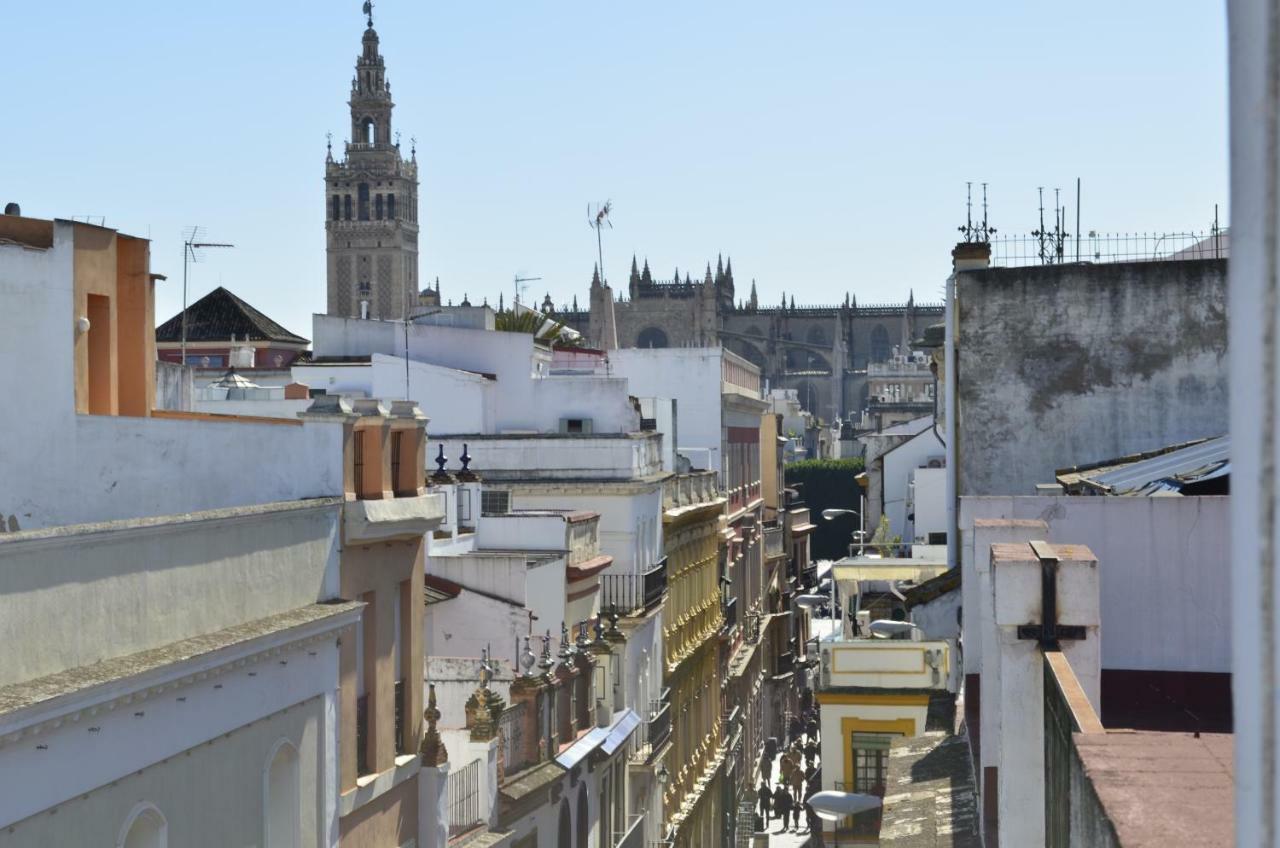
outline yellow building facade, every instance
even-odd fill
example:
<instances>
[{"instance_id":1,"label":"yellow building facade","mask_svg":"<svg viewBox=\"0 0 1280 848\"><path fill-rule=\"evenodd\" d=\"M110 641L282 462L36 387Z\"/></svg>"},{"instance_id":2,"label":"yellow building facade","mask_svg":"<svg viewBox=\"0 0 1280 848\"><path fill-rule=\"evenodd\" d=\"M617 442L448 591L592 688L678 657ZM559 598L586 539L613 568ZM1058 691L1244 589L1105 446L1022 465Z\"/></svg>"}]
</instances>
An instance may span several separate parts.
<instances>
[{"instance_id":1,"label":"yellow building facade","mask_svg":"<svg viewBox=\"0 0 1280 848\"><path fill-rule=\"evenodd\" d=\"M719 578L720 526L725 500L716 496L690 504L672 504L669 500L664 511L664 532L668 566L668 594L664 614L664 659L672 722L671 746L664 761L668 775L664 796L665 830L676 846L712 845L718 833L722 793L720 784L724 753L721 726L722 707L718 634L723 624Z\"/></svg>"}]
</instances>

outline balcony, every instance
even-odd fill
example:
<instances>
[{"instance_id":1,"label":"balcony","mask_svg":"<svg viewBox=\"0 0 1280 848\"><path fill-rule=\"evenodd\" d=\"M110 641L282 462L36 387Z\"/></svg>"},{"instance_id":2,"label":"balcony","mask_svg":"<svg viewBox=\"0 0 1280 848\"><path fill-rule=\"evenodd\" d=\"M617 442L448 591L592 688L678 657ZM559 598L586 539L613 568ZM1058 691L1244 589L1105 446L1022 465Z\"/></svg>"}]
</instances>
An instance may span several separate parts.
<instances>
[{"instance_id":1,"label":"balcony","mask_svg":"<svg viewBox=\"0 0 1280 848\"><path fill-rule=\"evenodd\" d=\"M731 598L724 604L723 611L723 617L724 621L722 631L727 633L737 626L738 622L738 598Z\"/></svg>"},{"instance_id":2,"label":"balcony","mask_svg":"<svg viewBox=\"0 0 1280 848\"><path fill-rule=\"evenodd\" d=\"M858 688L941 690L955 691L957 687L949 643L944 641L916 641L893 639L853 638L827 638L820 643L821 671L818 689L824 690Z\"/></svg>"},{"instance_id":3,"label":"balcony","mask_svg":"<svg viewBox=\"0 0 1280 848\"><path fill-rule=\"evenodd\" d=\"M649 716L644 722L644 732L633 737L633 743L631 751L631 760L635 763L650 763L670 738L672 723L671 718L670 689L665 689L658 699L651 701Z\"/></svg>"},{"instance_id":4,"label":"balcony","mask_svg":"<svg viewBox=\"0 0 1280 848\"><path fill-rule=\"evenodd\" d=\"M763 533L764 539L764 554L767 559L785 557L783 529L779 526L765 526Z\"/></svg>"},{"instance_id":5,"label":"balcony","mask_svg":"<svg viewBox=\"0 0 1280 848\"><path fill-rule=\"evenodd\" d=\"M695 471L667 478L664 482L663 499L663 510L676 509L699 504L710 503L718 499L720 495L716 486L717 474L713 471Z\"/></svg>"},{"instance_id":6,"label":"balcony","mask_svg":"<svg viewBox=\"0 0 1280 848\"><path fill-rule=\"evenodd\" d=\"M343 511L344 535L347 542L364 544L420 537L436 528L444 521L446 505L444 493L433 493L422 495L374 500L358 500L347 502Z\"/></svg>"},{"instance_id":7,"label":"balcony","mask_svg":"<svg viewBox=\"0 0 1280 848\"><path fill-rule=\"evenodd\" d=\"M667 559L663 558L650 570L640 574L601 574L601 583L602 591L601 600L604 605L615 605L619 612L626 615L642 615L652 611L661 605L667 589Z\"/></svg>"}]
</instances>

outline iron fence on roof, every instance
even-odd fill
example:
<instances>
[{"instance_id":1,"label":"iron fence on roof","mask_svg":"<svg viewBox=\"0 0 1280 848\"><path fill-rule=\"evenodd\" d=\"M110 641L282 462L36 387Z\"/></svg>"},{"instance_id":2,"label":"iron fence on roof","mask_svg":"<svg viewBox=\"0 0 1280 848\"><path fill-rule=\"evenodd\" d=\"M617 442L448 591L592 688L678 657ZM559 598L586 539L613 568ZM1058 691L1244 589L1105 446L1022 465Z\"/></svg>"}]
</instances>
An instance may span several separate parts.
<instances>
[{"instance_id":1,"label":"iron fence on roof","mask_svg":"<svg viewBox=\"0 0 1280 848\"><path fill-rule=\"evenodd\" d=\"M1137 261L1170 261L1224 258L1229 257L1229 230L1225 228L1212 228L1205 231L1158 233L1116 233L1091 231L1077 235L1051 232L1004 236L991 240L991 267L1014 267L1074 263L1107 263Z\"/></svg>"},{"instance_id":2,"label":"iron fence on roof","mask_svg":"<svg viewBox=\"0 0 1280 848\"><path fill-rule=\"evenodd\" d=\"M447 780L449 835L450 839L473 828L481 823L480 806L480 761L476 760L464 767L449 774Z\"/></svg>"}]
</instances>

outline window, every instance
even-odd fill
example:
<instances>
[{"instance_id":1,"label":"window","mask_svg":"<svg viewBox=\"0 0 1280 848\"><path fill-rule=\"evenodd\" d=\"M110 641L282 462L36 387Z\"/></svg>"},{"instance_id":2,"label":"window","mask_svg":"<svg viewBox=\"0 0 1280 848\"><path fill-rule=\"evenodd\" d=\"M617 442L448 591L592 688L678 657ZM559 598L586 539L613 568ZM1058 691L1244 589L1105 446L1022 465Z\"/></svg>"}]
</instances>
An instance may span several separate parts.
<instances>
[{"instance_id":1,"label":"window","mask_svg":"<svg viewBox=\"0 0 1280 848\"><path fill-rule=\"evenodd\" d=\"M403 490L400 484L400 473L402 444L404 431L393 431L391 434L391 488L394 492L398 493Z\"/></svg>"},{"instance_id":2,"label":"window","mask_svg":"<svg viewBox=\"0 0 1280 848\"><path fill-rule=\"evenodd\" d=\"M376 125L372 118L365 118L363 127L365 144L376 144ZM365 82L368 82L367 77Z\"/></svg>"},{"instance_id":3,"label":"window","mask_svg":"<svg viewBox=\"0 0 1280 848\"><path fill-rule=\"evenodd\" d=\"M395 219L396 215L395 208L395 194L386 194L387 211L386 215L387 219Z\"/></svg>"},{"instance_id":4,"label":"window","mask_svg":"<svg viewBox=\"0 0 1280 848\"><path fill-rule=\"evenodd\" d=\"M377 194L375 198L375 220L383 220L383 194Z\"/></svg>"},{"instance_id":5,"label":"window","mask_svg":"<svg viewBox=\"0 0 1280 848\"><path fill-rule=\"evenodd\" d=\"M364 489L363 481L364 471L364 433L360 430L356 430L352 435L353 451L353 472L354 490L357 497L362 496Z\"/></svg>"},{"instance_id":6,"label":"window","mask_svg":"<svg viewBox=\"0 0 1280 848\"><path fill-rule=\"evenodd\" d=\"M336 221L340 219L341 206L340 195L332 195L332 205L331 218Z\"/></svg>"},{"instance_id":7,"label":"window","mask_svg":"<svg viewBox=\"0 0 1280 848\"><path fill-rule=\"evenodd\" d=\"M90 323L87 335L88 385L88 413L93 414L113 414L112 403L113 398L111 350L111 305L109 296L88 294L86 315Z\"/></svg>"},{"instance_id":8,"label":"window","mask_svg":"<svg viewBox=\"0 0 1280 848\"><path fill-rule=\"evenodd\" d=\"M562 418L560 421L560 432L567 434L589 434L593 432L592 427L592 419L574 418Z\"/></svg>"},{"instance_id":9,"label":"window","mask_svg":"<svg viewBox=\"0 0 1280 848\"><path fill-rule=\"evenodd\" d=\"M277 745L269 762L264 780L265 784L266 814L265 821L266 833L265 848L300 848L300 798L298 752L289 740L281 740Z\"/></svg>"},{"instance_id":10,"label":"window","mask_svg":"<svg viewBox=\"0 0 1280 848\"><path fill-rule=\"evenodd\" d=\"M884 797L887 774L888 753L892 736L887 734L864 734L854 733L852 739L855 783L852 791ZM881 822L881 809L877 809L853 816L853 833L860 836L871 836L879 833Z\"/></svg>"},{"instance_id":11,"label":"window","mask_svg":"<svg viewBox=\"0 0 1280 848\"><path fill-rule=\"evenodd\" d=\"M359 597L365 603L360 624L356 629L356 679L357 691L356 714L356 759L358 776L370 773L374 764L371 750L374 746L374 740L369 731L369 692L376 687L376 618L377 612L374 592L368 592Z\"/></svg>"},{"instance_id":12,"label":"window","mask_svg":"<svg viewBox=\"0 0 1280 848\"><path fill-rule=\"evenodd\" d=\"M393 606L393 631L394 635L393 652L393 668L397 678L394 685L394 721L395 749L398 754L411 753L411 740L407 739L406 722L407 705L405 681L411 677L406 667L409 657L409 652L405 651L407 623L401 609L410 601L410 581L402 581L398 586L398 595Z\"/></svg>"},{"instance_id":13,"label":"window","mask_svg":"<svg viewBox=\"0 0 1280 848\"><path fill-rule=\"evenodd\" d=\"M370 192L368 183L360 183L358 186L358 220L363 221L368 221L370 217L369 203L370 199Z\"/></svg>"},{"instance_id":14,"label":"window","mask_svg":"<svg viewBox=\"0 0 1280 848\"><path fill-rule=\"evenodd\" d=\"M344 211L343 218L348 221L352 219L352 202L350 194L346 194L343 199Z\"/></svg>"},{"instance_id":15,"label":"window","mask_svg":"<svg viewBox=\"0 0 1280 848\"><path fill-rule=\"evenodd\" d=\"M167 848L167 823L164 817L154 805L144 803L138 805L126 820L117 844L121 848Z\"/></svg>"},{"instance_id":16,"label":"window","mask_svg":"<svg viewBox=\"0 0 1280 848\"><path fill-rule=\"evenodd\" d=\"M485 515L493 514L498 515L510 513L510 492L501 490L486 490L481 491L481 512Z\"/></svg>"}]
</instances>

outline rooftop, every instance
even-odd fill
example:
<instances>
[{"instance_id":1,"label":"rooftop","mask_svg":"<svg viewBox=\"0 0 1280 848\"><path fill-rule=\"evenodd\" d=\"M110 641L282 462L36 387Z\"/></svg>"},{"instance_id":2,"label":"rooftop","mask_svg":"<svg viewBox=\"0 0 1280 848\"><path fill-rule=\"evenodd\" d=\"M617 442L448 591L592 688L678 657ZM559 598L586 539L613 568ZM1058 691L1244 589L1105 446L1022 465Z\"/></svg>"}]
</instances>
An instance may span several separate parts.
<instances>
[{"instance_id":1,"label":"rooftop","mask_svg":"<svg viewBox=\"0 0 1280 848\"><path fill-rule=\"evenodd\" d=\"M1121 844L1128 848L1176 848L1183 845L1199 848L1227 848L1234 845L1234 816L1233 737L1228 734L1198 734L1120 731L1110 731L1100 734L1078 734L1073 738L1084 768Z\"/></svg>"},{"instance_id":2,"label":"rooftop","mask_svg":"<svg viewBox=\"0 0 1280 848\"><path fill-rule=\"evenodd\" d=\"M1163 448L1088 466L1077 466L1056 471L1056 480L1071 493L1137 496L1180 494L1223 494L1223 479L1230 474L1230 437L1222 436ZM1206 486L1210 481L1218 481L1216 485Z\"/></svg>"},{"instance_id":3,"label":"rooftop","mask_svg":"<svg viewBox=\"0 0 1280 848\"><path fill-rule=\"evenodd\" d=\"M895 740L890 748L883 817L879 844L884 848L979 848L982 844L978 829L978 817L970 750L965 737L942 732L929 732L919 736Z\"/></svg>"},{"instance_id":4,"label":"rooftop","mask_svg":"<svg viewBox=\"0 0 1280 848\"><path fill-rule=\"evenodd\" d=\"M308 340L289 331L225 288L220 286L187 308L187 340L191 342L212 341L229 341L232 336L249 341L268 341L300 345L308 344ZM159 326L156 331L156 342L166 343L181 342L182 314L181 312Z\"/></svg>"}]
</instances>

